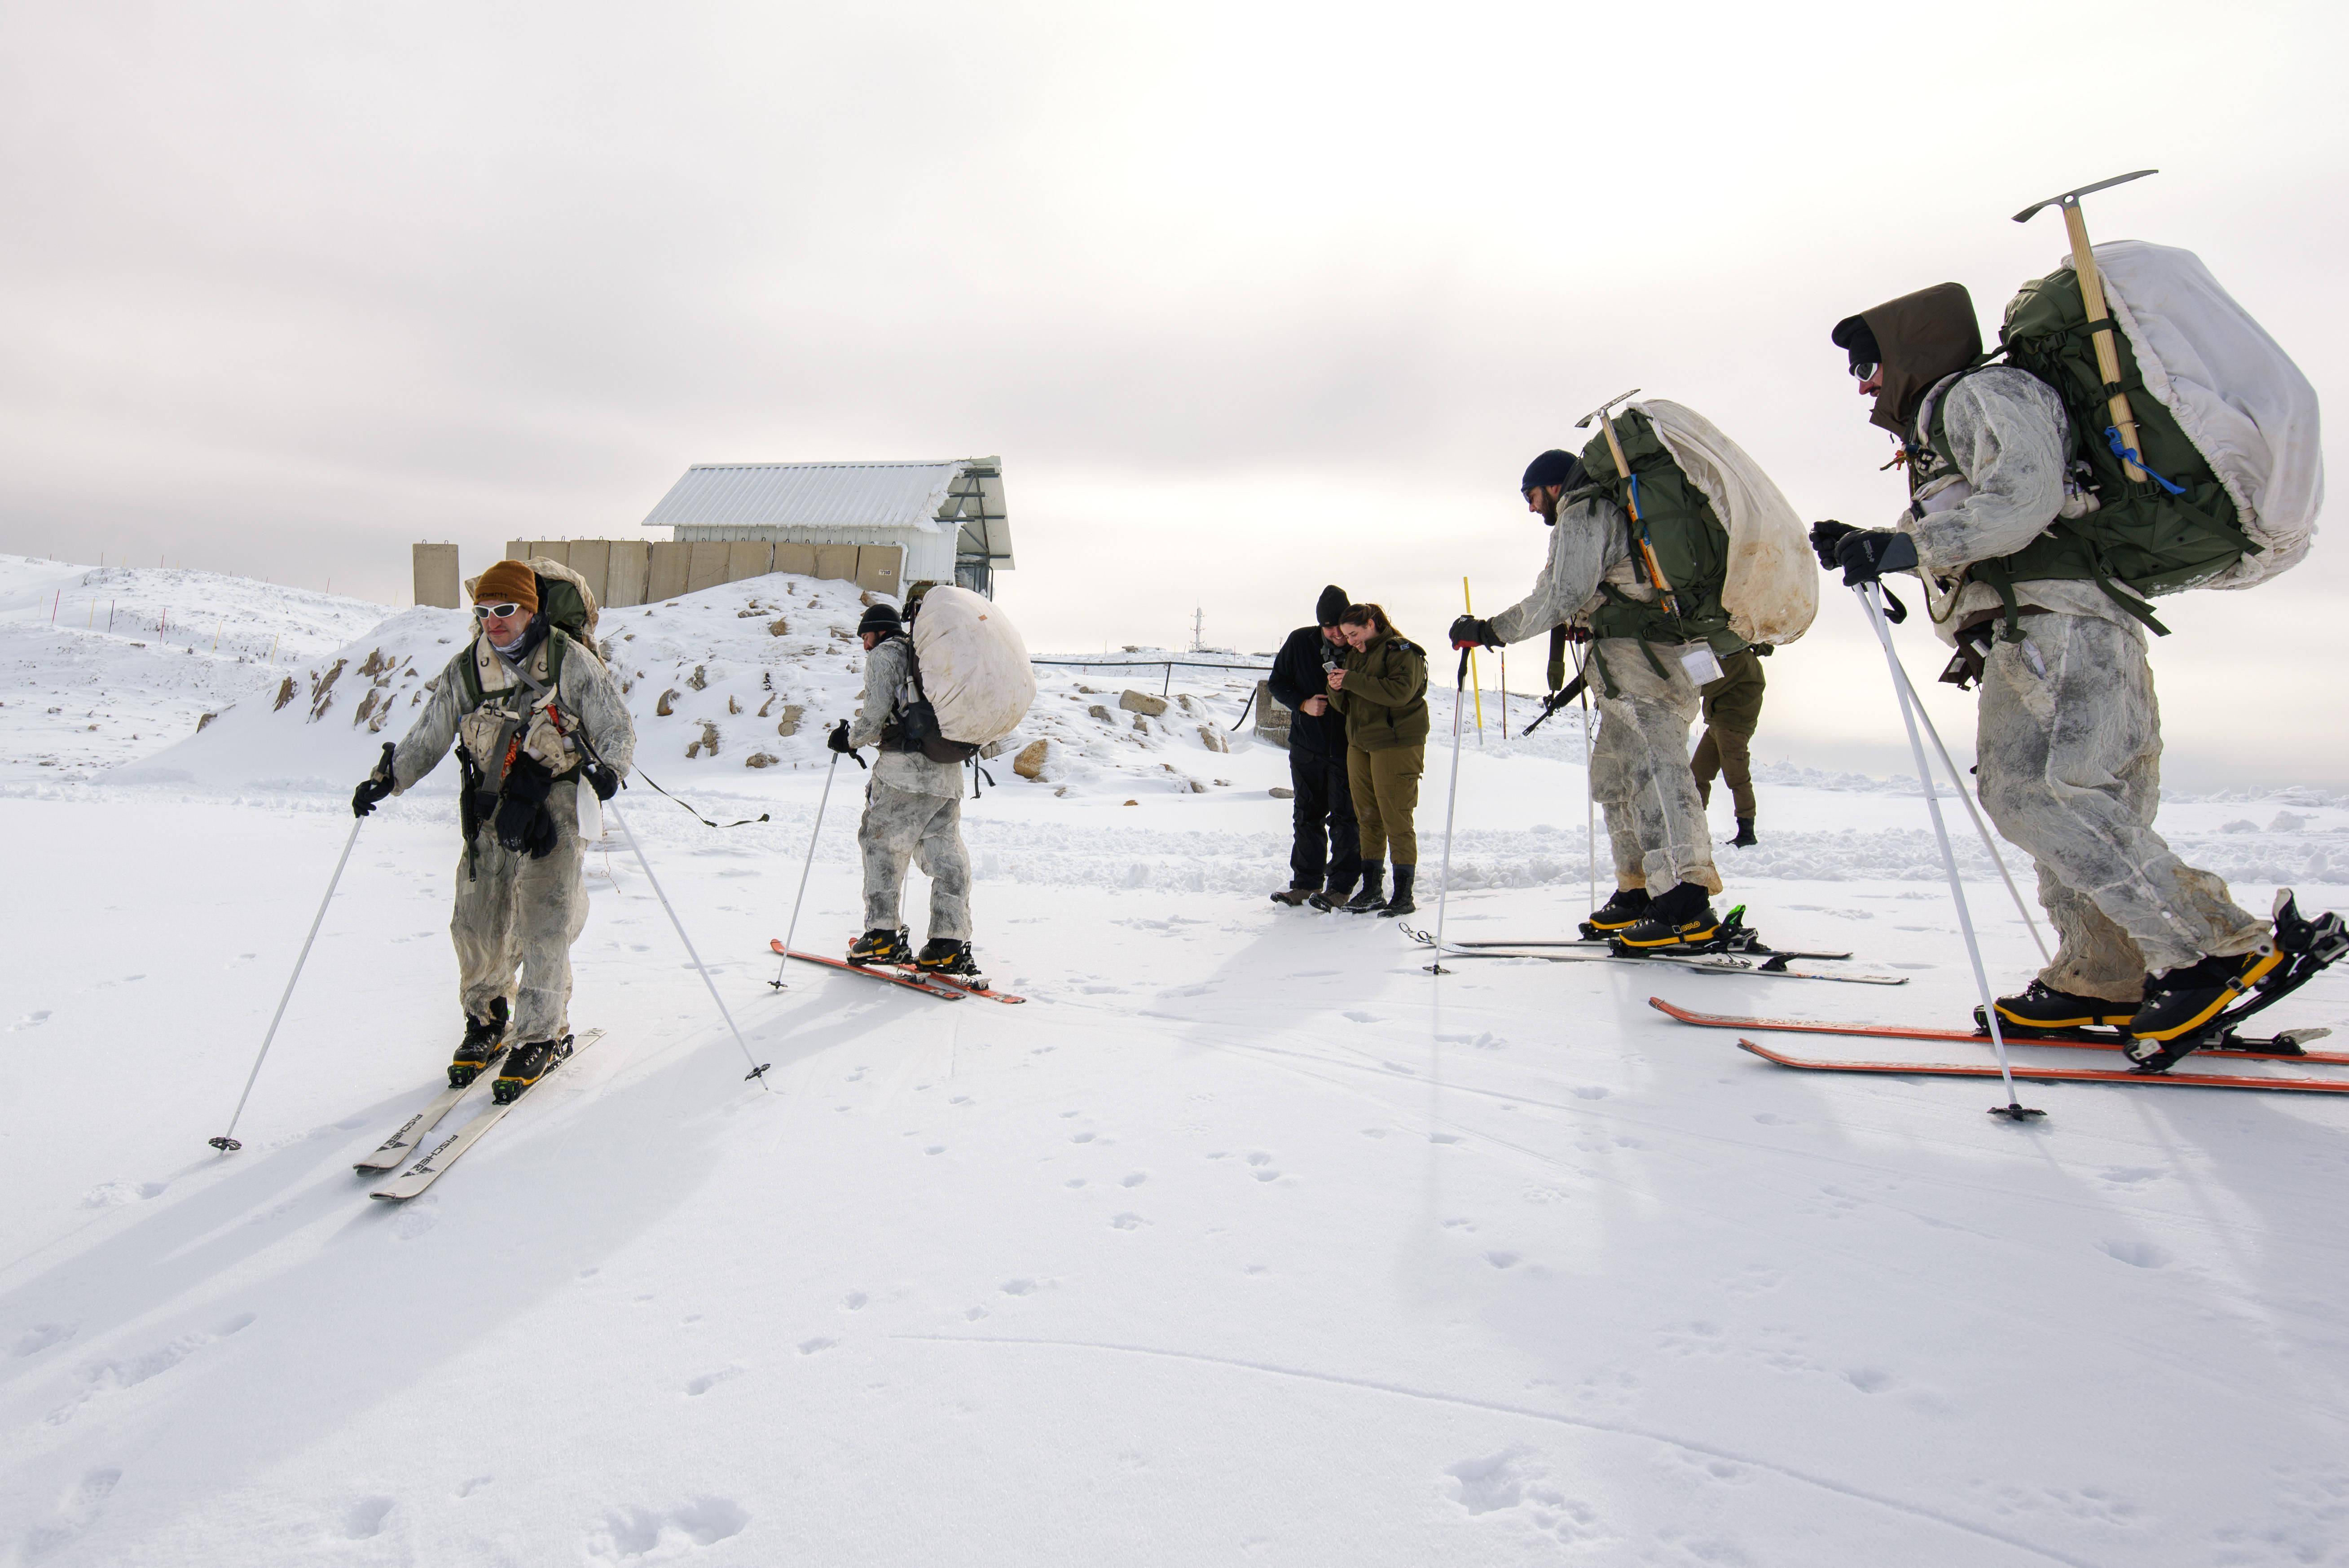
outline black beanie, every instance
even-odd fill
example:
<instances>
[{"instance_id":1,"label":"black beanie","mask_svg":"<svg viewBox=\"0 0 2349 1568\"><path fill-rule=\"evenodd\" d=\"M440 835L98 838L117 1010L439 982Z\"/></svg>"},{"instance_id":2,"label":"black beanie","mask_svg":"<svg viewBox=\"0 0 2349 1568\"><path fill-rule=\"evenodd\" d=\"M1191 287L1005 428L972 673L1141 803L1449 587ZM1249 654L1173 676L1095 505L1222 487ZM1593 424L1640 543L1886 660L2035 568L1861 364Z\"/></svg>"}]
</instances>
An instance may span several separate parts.
<instances>
[{"instance_id":1,"label":"black beanie","mask_svg":"<svg viewBox=\"0 0 2349 1568\"><path fill-rule=\"evenodd\" d=\"M858 624L858 634L876 633L885 636L901 631L903 624L898 610L892 604L885 602L878 602L866 608Z\"/></svg>"},{"instance_id":2,"label":"black beanie","mask_svg":"<svg viewBox=\"0 0 2349 1568\"><path fill-rule=\"evenodd\" d=\"M1882 357L1876 336L1862 315L1853 315L1839 322L1832 331L1831 339L1835 346L1846 349L1851 365L1880 364Z\"/></svg>"},{"instance_id":3,"label":"black beanie","mask_svg":"<svg viewBox=\"0 0 2349 1568\"><path fill-rule=\"evenodd\" d=\"M1335 585L1326 586L1318 599L1316 608L1317 624L1325 627L1338 624L1346 609L1350 607L1351 601L1344 590Z\"/></svg>"},{"instance_id":4,"label":"black beanie","mask_svg":"<svg viewBox=\"0 0 2349 1568\"><path fill-rule=\"evenodd\" d=\"M1585 482L1585 471L1578 457L1554 448L1538 455L1526 468L1519 488L1522 492L1544 486L1557 485L1568 491L1578 488Z\"/></svg>"}]
</instances>

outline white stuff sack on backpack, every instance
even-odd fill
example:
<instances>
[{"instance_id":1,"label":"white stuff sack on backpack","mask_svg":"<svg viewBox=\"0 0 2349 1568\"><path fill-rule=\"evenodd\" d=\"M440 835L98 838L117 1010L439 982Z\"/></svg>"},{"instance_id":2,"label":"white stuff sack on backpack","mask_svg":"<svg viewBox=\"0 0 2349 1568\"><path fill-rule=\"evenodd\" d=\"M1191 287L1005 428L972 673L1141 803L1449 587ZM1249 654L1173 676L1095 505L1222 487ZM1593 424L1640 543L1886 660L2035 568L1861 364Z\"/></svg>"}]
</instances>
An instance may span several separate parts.
<instances>
[{"instance_id":1,"label":"white stuff sack on backpack","mask_svg":"<svg viewBox=\"0 0 2349 1568\"><path fill-rule=\"evenodd\" d=\"M980 594L962 587L940 585L922 595L911 634L923 693L934 709L943 738L980 747L1011 734L1034 703L1037 687L1025 641L999 605Z\"/></svg>"},{"instance_id":2,"label":"white stuff sack on backpack","mask_svg":"<svg viewBox=\"0 0 2349 1568\"><path fill-rule=\"evenodd\" d=\"M2309 551L2323 498L2323 457L2316 392L2287 354L2225 290L2193 252L2137 241L2120 241L2093 247L2111 313L2128 339L2147 390L2169 410L2235 502L2240 524L2261 551L2247 553L2224 573L2197 587L2229 589L2253 586L2296 564Z\"/></svg>"},{"instance_id":3,"label":"white stuff sack on backpack","mask_svg":"<svg viewBox=\"0 0 2349 1568\"><path fill-rule=\"evenodd\" d=\"M1817 612L1819 573L1802 522L1782 492L1744 450L1704 417L1676 402L1653 398L1630 405L1646 416L1672 459L1705 495L1728 532L1729 545L1722 602L1733 632L1749 643L1782 645L1795 641L1808 630Z\"/></svg>"}]
</instances>

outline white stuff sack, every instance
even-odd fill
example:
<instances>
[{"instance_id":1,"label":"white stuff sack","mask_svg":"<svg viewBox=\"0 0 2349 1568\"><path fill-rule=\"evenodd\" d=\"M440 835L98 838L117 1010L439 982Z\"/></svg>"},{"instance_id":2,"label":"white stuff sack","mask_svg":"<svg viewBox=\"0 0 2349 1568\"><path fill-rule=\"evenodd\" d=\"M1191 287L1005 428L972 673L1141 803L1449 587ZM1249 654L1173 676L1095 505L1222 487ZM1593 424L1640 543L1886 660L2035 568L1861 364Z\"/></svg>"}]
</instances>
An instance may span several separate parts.
<instances>
[{"instance_id":1,"label":"white stuff sack","mask_svg":"<svg viewBox=\"0 0 2349 1568\"><path fill-rule=\"evenodd\" d=\"M1783 493L1744 449L1699 413L1671 401L1652 398L1630 405L1646 416L1672 459L1705 496L1727 530L1729 545L1722 602L1733 633L1749 643L1782 645L1798 640L1810 627L1817 611L1819 573L1802 523Z\"/></svg>"},{"instance_id":2,"label":"white stuff sack","mask_svg":"<svg viewBox=\"0 0 2349 1568\"><path fill-rule=\"evenodd\" d=\"M2308 553L2323 499L2323 457L2316 392L2285 352L2221 286L2195 254L2183 249L2125 240L2093 247L2111 313L2130 342L2146 388L2169 410L2234 500L2240 524L2261 549L2199 587L2230 589L2254 586L2295 564Z\"/></svg>"},{"instance_id":3,"label":"white stuff sack","mask_svg":"<svg viewBox=\"0 0 2349 1568\"><path fill-rule=\"evenodd\" d=\"M1026 643L999 606L980 594L962 587L940 585L922 595L911 634L924 695L933 707L943 738L981 747L1012 733L1034 702L1037 688Z\"/></svg>"}]
</instances>

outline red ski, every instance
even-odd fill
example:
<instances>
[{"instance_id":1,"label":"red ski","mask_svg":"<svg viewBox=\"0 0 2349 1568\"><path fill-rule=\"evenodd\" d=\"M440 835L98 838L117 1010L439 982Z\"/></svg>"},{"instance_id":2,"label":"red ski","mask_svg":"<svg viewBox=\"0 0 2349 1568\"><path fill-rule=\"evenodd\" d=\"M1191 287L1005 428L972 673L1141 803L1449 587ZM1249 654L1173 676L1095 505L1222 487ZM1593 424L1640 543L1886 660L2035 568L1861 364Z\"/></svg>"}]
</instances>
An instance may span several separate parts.
<instances>
[{"instance_id":1,"label":"red ski","mask_svg":"<svg viewBox=\"0 0 2349 1568\"><path fill-rule=\"evenodd\" d=\"M960 1000L977 993L954 985L933 984L928 977L901 972L893 967L852 965L843 959L785 948L781 939L772 939L770 944L771 951L789 959L816 964L837 971L861 975L945 1000Z\"/></svg>"},{"instance_id":2,"label":"red ski","mask_svg":"<svg viewBox=\"0 0 2349 1568\"><path fill-rule=\"evenodd\" d=\"M2061 1068L2027 1067L2017 1063L2012 1070L2014 1079L2037 1082L2085 1082L2327 1094L2349 1094L2349 1079L2323 1080L2306 1078ZM1990 1065L1846 1061L1791 1057L1741 1037L1738 1047L1779 1066L1804 1070L1909 1076L1938 1076L1997 1078L1999 1068Z\"/></svg>"},{"instance_id":3,"label":"red ski","mask_svg":"<svg viewBox=\"0 0 2349 1568\"><path fill-rule=\"evenodd\" d=\"M770 950L781 955L864 975L946 999L971 995L1008 1005L1025 1004L1027 997L995 991L965 977L927 973L911 965L855 965L838 958L786 949L780 939L771 940Z\"/></svg>"},{"instance_id":4,"label":"red ski","mask_svg":"<svg viewBox=\"0 0 2349 1568\"><path fill-rule=\"evenodd\" d=\"M1818 1034L1859 1037L1911 1039L1989 1046L1991 1042L1987 1033L1871 1024L1849 1024L1708 1014L1684 1008L1652 995L1649 1005L1677 1021L1705 1027ZM2256 1060L2295 1060L2319 1064L2349 1066L2349 1054L2301 1049L2301 1042L2322 1037L2331 1031L2322 1028L2289 1030L2271 1038L2225 1040L2198 1047L2195 1056ZM2118 1052L2124 1042L2113 1034L2077 1031L2054 1035L2007 1034L2009 1047L2036 1046Z\"/></svg>"}]
</instances>

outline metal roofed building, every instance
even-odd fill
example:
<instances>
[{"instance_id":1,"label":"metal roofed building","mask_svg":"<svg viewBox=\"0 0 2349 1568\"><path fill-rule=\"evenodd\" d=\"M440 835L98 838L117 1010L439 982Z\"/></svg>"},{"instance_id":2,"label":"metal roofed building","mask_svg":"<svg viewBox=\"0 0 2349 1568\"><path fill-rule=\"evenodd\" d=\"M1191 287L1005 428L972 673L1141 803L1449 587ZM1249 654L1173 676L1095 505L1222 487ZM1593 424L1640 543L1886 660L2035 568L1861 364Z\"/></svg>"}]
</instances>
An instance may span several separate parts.
<instances>
[{"instance_id":1,"label":"metal roofed building","mask_svg":"<svg viewBox=\"0 0 2349 1568\"><path fill-rule=\"evenodd\" d=\"M998 457L936 461L700 464L690 467L643 521L646 528L671 528L675 542L771 542L777 544L857 546L864 552L902 548L900 584L922 581L951 582L991 596L993 574L1015 567Z\"/></svg>"}]
</instances>

